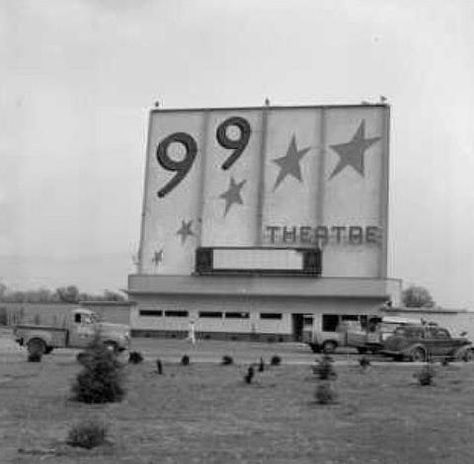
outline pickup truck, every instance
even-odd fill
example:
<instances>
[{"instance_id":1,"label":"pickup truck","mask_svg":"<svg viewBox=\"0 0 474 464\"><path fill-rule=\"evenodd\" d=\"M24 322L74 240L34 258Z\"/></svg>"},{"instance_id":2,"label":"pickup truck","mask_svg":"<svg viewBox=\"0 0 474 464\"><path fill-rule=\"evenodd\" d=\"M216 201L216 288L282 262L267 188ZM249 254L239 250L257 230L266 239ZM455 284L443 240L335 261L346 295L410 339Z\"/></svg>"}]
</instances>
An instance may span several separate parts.
<instances>
[{"instance_id":1,"label":"pickup truck","mask_svg":"<svg viewBox=\"0 0 474 464\"><path fill-rule=\"evenodd\" d=\"M393 334L397 327L417 323L416 319L409 319L391 316L357 316L331 315L334 320L331 328L331 324L325 324L327 315L323 315L322 322L323 330L314 330L308 343L313 352L317 352L334 353L337 348L342 347L348 347L357 349L360 353L373 352L378 352L382 347L386 339Z\"/></svg>"},{"instance_id":2,"label":"pickup truck","mask_svg":"<svg viewBox=\"0 0 474 464\"><path fill-rule=\"evenodd\" d=\"M472 346L471 341L463 337L452 337L447 329L434 325L426 324L428 325L416 325L401 327L397 328L392 336L386 340L380 353L398 360L407 360L423 362L437 358L446 359L470 361L472 358Z\"/></svg>"},{"instance_id":3,"label":"pickup truck","mask_svg":"<svg viewBox=\"0 0 474 464\"><path fill-rule=\"evenodd\" d=\"M100 322L98 317L94 312L84 308L74 308L67 315L62 328L49 326L29 325L18 325L14 327L13 334L15 341L21 346L26 346L29 353L50 354L54 348L83 348L89 345L94 338L98 336L110 349L116 352L122 351L129 348L130 342L130 328L126 325Z\"/></svg>"}]
</instances>

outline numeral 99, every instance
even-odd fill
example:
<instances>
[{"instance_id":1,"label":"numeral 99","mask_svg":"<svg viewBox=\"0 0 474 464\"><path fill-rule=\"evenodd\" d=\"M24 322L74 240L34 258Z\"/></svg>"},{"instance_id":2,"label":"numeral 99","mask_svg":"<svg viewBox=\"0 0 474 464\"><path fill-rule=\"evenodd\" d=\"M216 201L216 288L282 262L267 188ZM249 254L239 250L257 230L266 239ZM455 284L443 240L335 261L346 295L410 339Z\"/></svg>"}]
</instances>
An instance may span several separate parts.
<instances>
[{"instance_id":1,"label":"numeral 99","mask_svg":"<svg viewBox=\"0 0 474 464\"><path fill-rule=\"evenodd\" d=\"M161 198L165 196L175 188L185 177L190 170L194 162L198 150L196 140L190 135L183 132L178 132L170 135L161 141L157 148L156 154L158 163L166 170L176 173L174 177L162 188L158 191L157 195ZM220 167L224 170L229 169L239 158L247 146L251 135L251 127L248 121L240 117L230 117L224 121L217 127L216 136L218 142L222 147L235 150ZM173 143L178 143L185 147L185 154L183 159L178 161L172 160L168 154L169 146ZM235 139L229 138L227 132L228 128L233 126L238 128L239 132L239 137Z\"/></svg>"}]
</instances>

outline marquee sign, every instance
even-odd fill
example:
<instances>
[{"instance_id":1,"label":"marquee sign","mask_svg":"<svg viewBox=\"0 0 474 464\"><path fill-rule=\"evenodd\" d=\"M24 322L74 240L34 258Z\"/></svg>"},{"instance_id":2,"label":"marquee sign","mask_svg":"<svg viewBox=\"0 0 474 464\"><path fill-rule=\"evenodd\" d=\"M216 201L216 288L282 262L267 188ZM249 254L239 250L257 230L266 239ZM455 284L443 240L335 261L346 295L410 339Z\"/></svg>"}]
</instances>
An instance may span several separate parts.
<instances>
[{"instance_id":1,"label":"marquee sign","mask_svg":"<svg viewBox=\"0 0 474 464\"><path fill-rule=\"evenodd\" d=\"M293 248L323 248L323 276L385 277L386 271L386 244L388 189L388 144L389 108L385 105L357 105L352 106L278 107L180 110L153 110L150 115L140 258L140 271L146 273L189 275L194 270L195 250L200 247Z\"/></svg>"}]
</instances>

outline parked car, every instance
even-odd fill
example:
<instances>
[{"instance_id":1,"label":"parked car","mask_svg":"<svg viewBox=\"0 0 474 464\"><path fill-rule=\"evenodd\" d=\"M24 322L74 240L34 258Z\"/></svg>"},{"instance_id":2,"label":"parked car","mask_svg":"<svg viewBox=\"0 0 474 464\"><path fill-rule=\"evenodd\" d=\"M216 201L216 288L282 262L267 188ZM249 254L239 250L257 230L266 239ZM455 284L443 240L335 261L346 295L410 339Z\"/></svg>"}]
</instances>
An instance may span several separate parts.
<instances>
[{"instance_id":1,"label":"parked car","mask_svg":"<svg viewBox=\"0 0 474 464\"><path fill-rule=\"evenodd\" d=\"M373 315L365 315L323 314L320 323L321 330L313 330L309 339L308 344L311 348L313 352L318 352L333 353L337 348L344 347L356 348L361 353L365 353L369 351L376 352L381 349L385 340L392 335L396 328L403 325L420 323L419 320L397 317Z\"/></svg>"},{"instance_id":2,"label":"parked car","mask_svg":"<svg viewBox=\"0 0 474 464\"><path fill-rule=\"evenodd\" d=\"M44 326L34 325L18 325L13 328L13 335L16 342L21 346L26 346L29 352L34 352L42 354L48 354L55 348L83 348L89 345L96 336L106 345L115 351L122 351L129 348L130 342L130 328L126 325L101 322L94 312L84 308L74 308L67 314L63 327Z\"/></svg>"},{"instance_id":3,"label":"parked car","mask_svg":"<svg viewBox=\"0 0 474 464\"><path fill-rule=\"evenodd\" d=\"M393 335L388 338L384 343L381 353L392 358L400 360L408 360L422 362L437 358L460 360L469 361L472 359L472 342L463 337L453 338L447 329L434 325L428 324L426 325L412 325L402 326L396 329Z\"/></svg>"}]
</instances>

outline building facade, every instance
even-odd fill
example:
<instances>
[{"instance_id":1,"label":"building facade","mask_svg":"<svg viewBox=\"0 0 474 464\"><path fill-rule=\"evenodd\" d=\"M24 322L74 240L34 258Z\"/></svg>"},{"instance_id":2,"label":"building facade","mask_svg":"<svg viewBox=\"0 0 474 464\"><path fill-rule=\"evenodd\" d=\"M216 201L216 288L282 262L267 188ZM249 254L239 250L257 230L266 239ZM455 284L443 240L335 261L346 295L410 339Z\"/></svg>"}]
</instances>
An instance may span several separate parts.
<instances>
[{"instance_id":1,"label":"building facade","mask_svg":"<svg viewBox=\"0 0 474 464\"><path fill-rule=\"evenodd\" d=\"M129 276L128 294L136 304L130 311L133 333L152 335L183 337L192 323L198 337L245 339L301 340L305 330L318 328L324 314L374 314L387 299L399 304L400 282L387 278L388 186L389 150L389 107L385 105L322 106L170 110L153 110L150 114L140 247L137 273Z\"/></svg>"}]
</instances>

